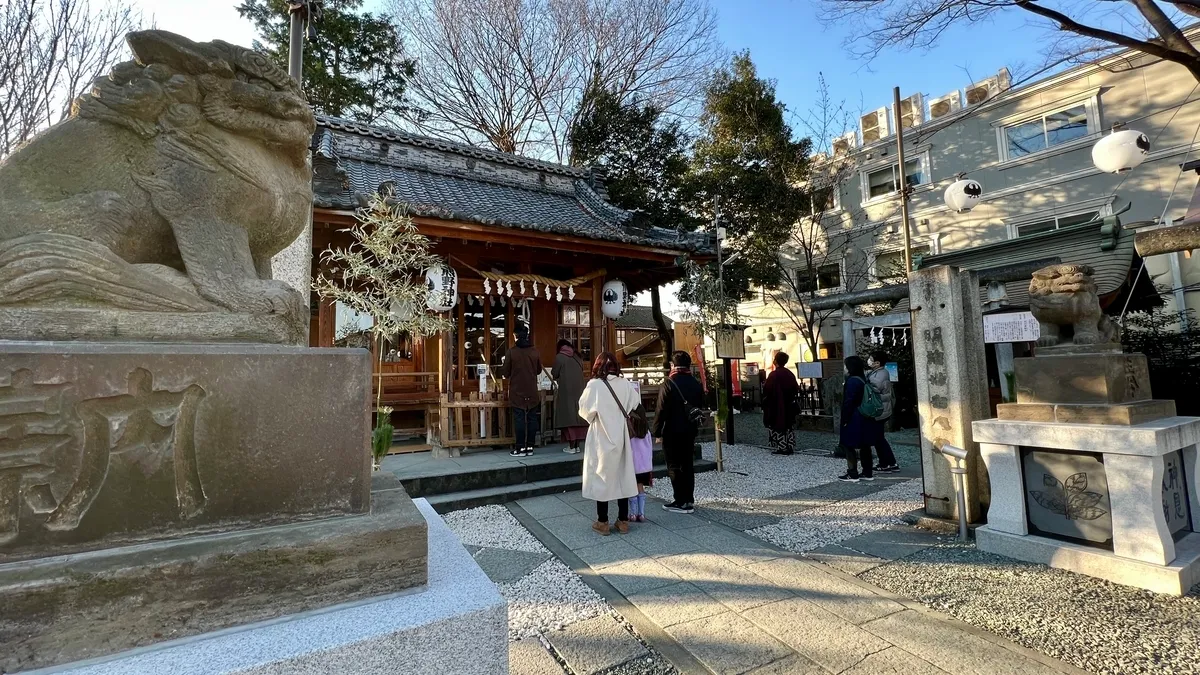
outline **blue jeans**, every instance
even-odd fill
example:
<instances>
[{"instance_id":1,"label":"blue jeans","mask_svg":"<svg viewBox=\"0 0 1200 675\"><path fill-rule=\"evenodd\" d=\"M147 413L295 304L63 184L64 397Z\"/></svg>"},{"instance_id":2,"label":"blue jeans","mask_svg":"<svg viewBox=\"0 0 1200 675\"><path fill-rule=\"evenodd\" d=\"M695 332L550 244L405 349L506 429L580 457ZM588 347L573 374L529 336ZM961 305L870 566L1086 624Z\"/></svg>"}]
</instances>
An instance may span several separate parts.
<instances>
[{"instance_id":1,"label":"blue jeans","mask_svg":"<svg viewBox=\"0 0 1200 675\"><path fill-rule=\"evenodd\" d=\"M527 409L513 408L515 436L515 448L520 449L533 448L540 424L540 406Z\"/></svg>"}]
</instances>

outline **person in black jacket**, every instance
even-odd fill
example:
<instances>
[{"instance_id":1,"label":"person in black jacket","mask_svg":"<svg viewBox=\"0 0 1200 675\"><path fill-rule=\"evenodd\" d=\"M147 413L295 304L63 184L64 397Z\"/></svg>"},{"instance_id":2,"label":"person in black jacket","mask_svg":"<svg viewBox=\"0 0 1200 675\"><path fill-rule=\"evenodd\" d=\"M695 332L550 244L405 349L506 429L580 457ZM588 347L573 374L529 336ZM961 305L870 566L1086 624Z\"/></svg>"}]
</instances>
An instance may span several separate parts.
<instances>
[{"instance_id":1,"label":"person in black jacket","mask_svg":"<svg viewBox=\"0 0 1200 675\"><path fill-rule=\"evenodd\" d=\"M691 373L691 359L687 352L677 351L671 357L672 369L660 392L656 410L654 435L661 439L675 500L663 506L664 510L680 513L694 513L694 484L693 450L698 429L688 416L688 408L701 408L703 404L703 390L701 385Z\"/></svg>"}]
</instances>

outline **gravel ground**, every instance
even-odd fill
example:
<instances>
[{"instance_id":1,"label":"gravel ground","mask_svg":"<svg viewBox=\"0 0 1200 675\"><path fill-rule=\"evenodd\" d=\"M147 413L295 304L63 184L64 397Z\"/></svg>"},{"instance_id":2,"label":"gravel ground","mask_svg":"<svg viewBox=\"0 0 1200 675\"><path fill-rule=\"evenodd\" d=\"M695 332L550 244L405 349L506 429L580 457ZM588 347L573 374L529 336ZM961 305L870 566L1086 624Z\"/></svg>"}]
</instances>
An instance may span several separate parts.
<instances>
[{"instance_id":1,"label":"gravel ground","mask_svg":"<svg viewBox=\"0 0 1200 675\"><path fill-rule=\"evenodd\" d=\"M563 667L563 660L548 644L546 634L603 614L611 615L650 650L647 655L605 671L602 675L678 675L679 671L642 639L627 621L565 564L555 557L551 557L518 580L496 585L509 604L509 642L537 636L540 642ZM457 511L443 515L444 520L466 546L485 550L489 548L549 555L549 551L502 506L487 506Z\"/></svg>"},{"instance_id":2,"label":"gravel ground","mask_svg":"<svg viewBox=\"0 0 1200 675\"><path fill-rule=\"evenodd\" d=\"M861 574L863 580L913 599L993 633L1095 673L1177 675L1200 673L1200 586L1194 587L1190 595L1179 599L982 552L971 546L945 543Z\"/></svg>"},{"instance_id":3,"label":"gravel ground","mask_svg":"<svg viewBox=\"0 0 1200 675\"><path fill-rule=\"evenodd\" d=\"M838 542L897 523L900 515L921 506L921 485L919 479L906 481L878 492L856 499L836 502L785 517L776 523L747 531L752 535L793 552L800 553Z\"/></svg>"},{"instance_id":4,"label":"gravel ground","mask_svg":"<svg viewBox=\"0 0 1200 675\"><path fill-rule=\"evenodd\" d=\"M799 454L787 457L774 455L759 447L747 445L725 445L722 452L726 471L724 473L713 471L697 474L695 495L697 504L717 502L748 504L755 500L813 487L835 480L845 466L844 460ZM668 500L672 498L670 480L662 477L647 491L654 496ZM705 459L715 460L715 443L701 444Z\"/></svg>"}]
</instances>

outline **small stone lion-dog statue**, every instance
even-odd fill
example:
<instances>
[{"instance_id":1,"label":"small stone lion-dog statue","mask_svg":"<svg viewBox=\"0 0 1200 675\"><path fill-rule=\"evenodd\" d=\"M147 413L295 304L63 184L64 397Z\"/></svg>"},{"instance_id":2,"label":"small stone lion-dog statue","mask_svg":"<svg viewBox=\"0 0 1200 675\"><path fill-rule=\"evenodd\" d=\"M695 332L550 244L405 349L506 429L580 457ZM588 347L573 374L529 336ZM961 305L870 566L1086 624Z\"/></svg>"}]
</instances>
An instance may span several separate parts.
<instances>
[{"instance_id":1,"label":"small stone lion-dog statue","mask_svg":"<svg viewBox=\"0 0 1200 675\"><path fill-rule=\"evenodd\" d=\"M301 89L285 72L258 52L218 41L200 44L163 30L132 32L126 38L135 60L118 64L73 104L70 115L0 162L0 339L163 340L167 341L303 343L309 318L304 297L287 284L271 278L271 258L304 233L311 208L311 176L308 150L316 124Z\"/></svg>"},{"instance_id":2,"label":"small stone lion-dog statue","mask_svg":"<svg viewBox=\"0 0 1200 675\"><path fill-rule=\"evenodd\" d=\"M1040 337L1037 344L1041 347L1069 346L1107 348L1115 346L1117 335L1115 328L1101 309L1092 268L1086 265L1060 264L1042 268L1034 273L1029 289L1031 312L1040 324Z\"/></svg>"}]
</instances>

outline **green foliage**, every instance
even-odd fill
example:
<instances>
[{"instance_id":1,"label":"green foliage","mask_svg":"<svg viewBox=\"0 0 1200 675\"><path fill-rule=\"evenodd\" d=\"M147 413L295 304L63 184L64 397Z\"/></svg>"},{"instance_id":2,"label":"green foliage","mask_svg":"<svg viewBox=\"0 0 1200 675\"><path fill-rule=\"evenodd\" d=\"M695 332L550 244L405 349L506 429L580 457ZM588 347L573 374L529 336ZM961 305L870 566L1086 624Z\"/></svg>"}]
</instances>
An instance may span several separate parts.
<instances>
[{"instance_id":1,"label":"green foliage","mask_svg":"<svg viewBox=\"0 0 1200 675\"><path fill-rule=\"evenodd\" d=\"M619 207L639 213L643 224L654 227L693 230L696 224L686 205L689 162L687 151L688 140L677 122L664 120L662 110L635 97L625 101L616 93L594 86L586 93L570 130L571 164L604 169L606 187L611 201Z\"/></svg>"},{"instance_id":2,"label":"green foliage","mask_svg":"<svg viewBox=\"0 0 1200 675\"><path fill-rule=\"evenodd\" d=\"M359 12L364 0L323 0L323 17L316 25L316 37L305 41L303 57L304 90L315 112L373 124L395 116L404 111L403 97L407 82L414 72L414 62L404 56L403 43L396 28L386 17ZM244 0L237 8L241 16L252 21L260 35L252 46L286 69L288 64L290 21L286 0Z\"/></svg>"},{"instance_id":3,"label":"green foliage","mask_svg":"<svg viewBox=\"0 0 1200 675\"><path fill-rule=\"evenodd\" d=\"M372 455L376 465L386 456L392 445L394 433L394 428L390 421L391 409L385 407L378 410L376 417L376 425L372 434Z\"/></svg>"},{"instance_id":4,"label":"green foliage","mask_svg":"<svg viewBox=\"0 0 1200 675\"><path fill-rule=\"evenodd\" d=\"M736 54L727 67L717 72L707 88L701 123L702 132L694 146L691 187L696 211L710 216L718 211L728 238L724 245L727 254L738 253L738 259L724 268L726 294L747 300L752 286L774 288L780 284L779 252L802 215L809 213L809 198L800 187L808 176L811 141L794 139L792 129L785 119L785 106L777 100L774 83L759 76L747 52ZM701 291L710 284L702 278L716 274L715 265L702 268L684 284L680 298L701 305L705 299Z\"/></svg>"},{"instance_id":5,"label":"green foliage","mask_svg":"<svg viewBox=\"0 0 1200 675\"><path fill-rule=\"evenodd\" d=\"M1179 415L1196 415L1200 414L1200 350L1200 330L1196 325L1194 312L1187 310L1187 329L1181 327L1181 314L1159 307L1147 312L1131 312L1126 316L1122 333L1123 351L1145 354L1148 361L1151 389L1155 399L1174 399Z\"/></svg>"}]
</instances>

